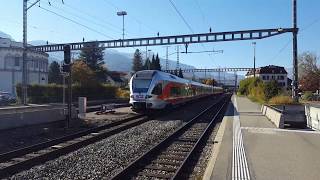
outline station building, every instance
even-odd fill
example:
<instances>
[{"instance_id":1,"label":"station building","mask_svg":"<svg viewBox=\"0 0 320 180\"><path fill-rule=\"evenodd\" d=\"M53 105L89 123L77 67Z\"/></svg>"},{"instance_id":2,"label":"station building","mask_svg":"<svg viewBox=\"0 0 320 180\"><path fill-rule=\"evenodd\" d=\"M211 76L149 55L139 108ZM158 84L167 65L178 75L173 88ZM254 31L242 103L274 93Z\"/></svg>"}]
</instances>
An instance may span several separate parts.
<instances>
[{"instance_id":1,"label":"station building","mask_svg":"<svg viewBox=\"0 0 320 180\"><path fill-rule=\"evenodd\" d=\"M10 93L14 95L16 94L16 85L22 82L22 64L23 44L19 42L12 41L11 39L5 38L0 38L0 91L5 91ZM48 54L42 52L28 51L27 56L27 84L48 84Z\"/></svg>"},{"instance_id":2,"label":"station building","mask_svg":"<svg viewBox=\"0 0 320 180\"><path fill-rule=\"evenodd\" d=\"M287 88L288 86L288 79L287 74L288 74L284 67L272 65L268 65L270 66L267 66L256 68L256 72L255 73L256 77L259 77L262 81L267 82L272 81L270 80L275 80L277 81L279 86L283 88ZM254 75L253 70L246 72L246 78L253 77Z\"/></svg>"}]
</instances>

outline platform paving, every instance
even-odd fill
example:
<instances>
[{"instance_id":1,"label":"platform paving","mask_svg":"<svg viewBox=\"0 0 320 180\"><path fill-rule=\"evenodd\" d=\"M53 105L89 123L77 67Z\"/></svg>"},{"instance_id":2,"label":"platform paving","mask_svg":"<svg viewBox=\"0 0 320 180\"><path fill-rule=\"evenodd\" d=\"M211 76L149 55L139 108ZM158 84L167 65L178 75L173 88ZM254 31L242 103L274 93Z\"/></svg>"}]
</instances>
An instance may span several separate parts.
<instances>
[{"instance_id":1,"label":"platform paving","mask_svg":"<svg viewBox=\"0 0 320 180\"><path fill-rule=\"evenodd\" d=\"M209 164L206 172L211 172L205 174L204 179L235 179L280 180L288 180L303 179L307 180L320 179L320 133L315 131L299 130L278 129L264 116L260 112L260 105L252 102L248 99L244 97L239 97L233 96L230 104L223 121L225 121L225 126L219 129L219 133L223 134L219 149L212 149L218 152L213 161L208 161L215 165ZM246 167L249 174L248 178L243 176L246 171ZM241 123L237 129L237 121Z\"/></svg>"}]
</instances>

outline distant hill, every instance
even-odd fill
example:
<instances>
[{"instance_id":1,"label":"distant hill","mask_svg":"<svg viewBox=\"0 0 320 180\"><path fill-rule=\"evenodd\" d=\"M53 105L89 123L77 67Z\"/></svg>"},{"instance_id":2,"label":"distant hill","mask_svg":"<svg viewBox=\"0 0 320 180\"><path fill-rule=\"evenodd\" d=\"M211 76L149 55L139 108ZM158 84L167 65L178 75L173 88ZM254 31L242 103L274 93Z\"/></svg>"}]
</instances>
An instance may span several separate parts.
<instances>
[{"instance_id":1,"label":"distant hill","mask_svg":"<svg viewBox=\"0 0 320 180\"><path fill-rule=\"evenodd\" d=\"M132 63L133 53L128 53L120 52L114 49L107 49L103 52L105 52L104 58L108 69L112 71L122 71L127 72L131 71ZM63 52L50 52L49 55L49 62L55 61L59 62L63 60ZM218 73L196 73L194 74L196 78L213 77L217 78L218 77ZM36 40L28 42L28 43L35 46L38 45L43 45L47 44L47 42L43 40ZM180 64L181 69L194 69L195 67L187 64L181 63ZM176 61L174 60L169 60L169 69L175 69L176 67ZM10 35L0 31L0 37L13 39ZM226 73L225 75L225 79L234 79L234 77L233 73ZM166 62L164 58L160 58L160 64L164 70ZM185 77L191 78L193 75L193 73L185 73ZM238 76L238 80L239 79L245 78L242 76ZM220 78L223 79L224 77L222 72ZM145 57L145 55L142 51L142 56ZM53 44L55 43L48 42L48 44Z\"/></svg>"},{"instance_id":2,"label":"distant hill","mask_svg":"<svg viewBox=\"0 0 320 180\"><path fill-rule=\"evenodd\" d=\"M1 31L0 32L0 37L5 38L7 38L13 40L13 39L10 35L5 33Z\"/></svg>"},{"instance_id":3,"label":"distant hill","mask_svg":"<svg viewBox=\"0 0 320 180\"><path fill-rule=\"evenodd\" d=\"M114 49L107 49L103 52L105 52L104 58L106 63L107 68L112 71L120 71L127 72L131 71L132 63L133 53L128 53L120 52ZM218 79L218 77L219 73L215 72L211 73L194 73L194 74L196 78L213 78ZM61 61L63 58L63 53L61 52L50 52L49 55L49 61L54 61L52 60ZM222 83L223 79L230 80L234 80L234 74L232 73L225 73L225 76L223 72L221 73L220 74L221 81ZM196 67L189 65L181 63L180 64L181 69L195 69ZM169 60L169 69L175 69L176 67L176 61L174 60ZM30 44L35 45L41 45L46 44L46 41L40 41L42 40L38 41L33 41L29 42ZM165 68L166 60L162 58L160 58L160 62L161 66L163 69ZM193 73L184 73L185 78L192 78L193 74ZM239 74L238 79L239 81L245 77ZM234 84L234 82L228 81L228 84ZM143 51L142 53L142 57L146 57Z\"/></svg>"}]
</instances>

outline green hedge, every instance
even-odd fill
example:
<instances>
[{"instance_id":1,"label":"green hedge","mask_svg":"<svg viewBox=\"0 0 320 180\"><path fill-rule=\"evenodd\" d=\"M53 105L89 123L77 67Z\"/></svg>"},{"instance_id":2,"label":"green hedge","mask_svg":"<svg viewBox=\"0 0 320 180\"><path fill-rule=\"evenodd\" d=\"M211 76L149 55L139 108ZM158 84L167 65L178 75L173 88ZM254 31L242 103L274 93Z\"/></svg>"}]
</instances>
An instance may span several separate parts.
<instances>
[{"instance_id":1,"label":"green hedge","mask_svg":"<svg viewBox=\"0 0 320 180\"><path fill-rule=\"evenodd\" d=\"M240 81L238 92L239 95L243 95L247 96L253 100L262 103L268 102L270 99L282 93L282 90L278 85L277 81L273 80L265 83L260 79L257 76L256 78L250 77L252 78L247 78Z\"/></svg>"},{"instance_id":2,"label":"green hedge","mask_svg":"<svg viewBox=\"0 0 320 180\"><path fill-rule=\"evenodd\" d=\"M49 84L47 85L28 85L28 103L53 103L62 102L63 94L63 86L61 85L53 84ZM73 101L77 101L78 97L87 97L88 100L92 100L107 99L115 98L117 93L117 87L111 86L109 85L99 84L92 86L88 87L84 87L77 84L72 85L72 96ZM18 98L21 99L22 95L22 89L21 85L17 85L16 89ZM68 94L66 88L66 95Z\"/></svg>"}]
</instances>

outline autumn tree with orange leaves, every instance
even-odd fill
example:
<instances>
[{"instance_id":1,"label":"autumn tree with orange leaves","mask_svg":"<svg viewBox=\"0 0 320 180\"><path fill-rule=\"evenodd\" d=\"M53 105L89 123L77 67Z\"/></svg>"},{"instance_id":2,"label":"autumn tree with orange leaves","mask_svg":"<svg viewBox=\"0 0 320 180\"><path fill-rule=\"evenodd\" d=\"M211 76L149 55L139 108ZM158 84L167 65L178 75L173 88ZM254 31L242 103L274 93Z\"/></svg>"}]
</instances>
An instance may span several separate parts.
<instances>
[{"instance_id":1,"label":"autumn tree with orange leaves","mask_svg":"<svg viewBox=\"0 0 320 180\"><path fill-rule=\"evenodd\" d=\"M300 87L299 88L304 91L310 91L315 92L315 91L320 89L320 67L317 61L318 61L318 57L313 53L309 52L304 52L303 54L299 55L299 83Z\"/></svg>"}]
</instances>

